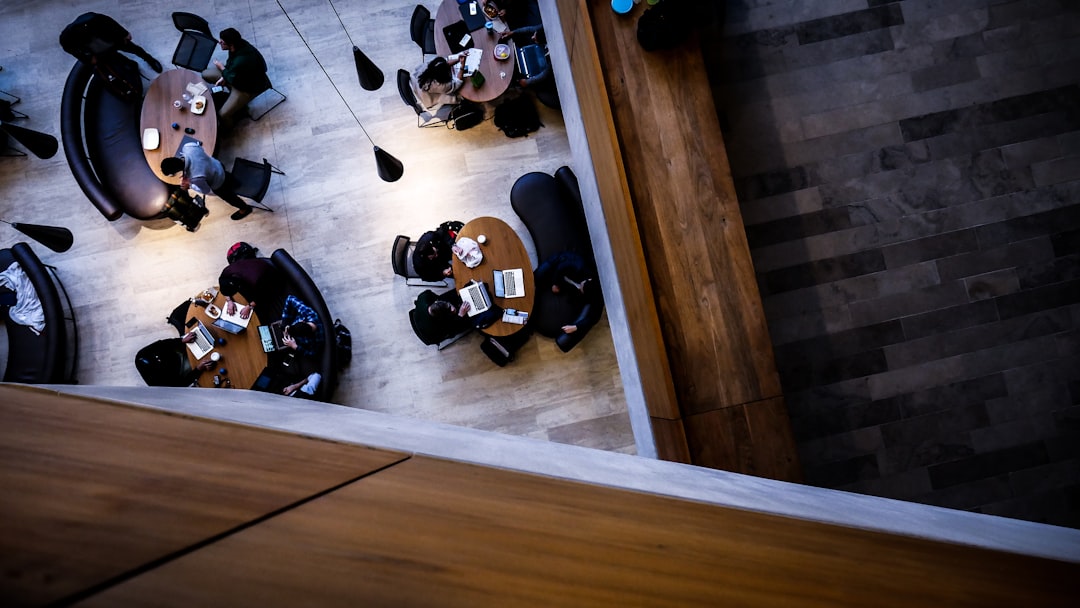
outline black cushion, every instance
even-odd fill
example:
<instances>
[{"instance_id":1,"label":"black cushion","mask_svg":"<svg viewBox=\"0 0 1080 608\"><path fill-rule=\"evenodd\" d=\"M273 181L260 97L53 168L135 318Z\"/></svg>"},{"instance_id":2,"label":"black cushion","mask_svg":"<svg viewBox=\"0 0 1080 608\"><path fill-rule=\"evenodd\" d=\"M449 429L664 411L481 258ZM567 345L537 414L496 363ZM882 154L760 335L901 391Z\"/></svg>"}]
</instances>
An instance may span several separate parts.
<instances>
[{"instance_id":1,"label":"black cushion","mask_svg":"<svg viewBox=\"0 0 1080 608\"><path fill-rule=\"evenodd\" d=\"M66 383L65 372L68 351L67 330L60 294L47 268L26 243L17 243L9 251L10 256L0 256L18 262L34 287L42 306L45 319L45 328L39 336L25 326L11 321L6 308L3 313L8 339L8 360L4 376L4 382L41 383Z\"/></svg>"},{"instance_id":2,"label":"black cushion","mask_svg":"<svg viewBox=\"0 0 1080 608\"><path fill-rule=\"evenodd\" d=\"M334 319L331 315L319 289L307 273L285 249L278 249L272 254L270 259L281 272L286 281L288 294L294 295L314 310L318 315L323 328L325 340L321 349L310 362L302 360L302 368L305 372L316 371L321 374L322 380L314 398L329 402L336 388L338 371L337 351L335 340ZM273 310L266 311L263 303L259 301L259 310L260 320L265 323L272 322L275 318L272 314ZM272 303L279 319L283 305L284 295L278 304L277 300Z\"/></svg>"}]
</instances>

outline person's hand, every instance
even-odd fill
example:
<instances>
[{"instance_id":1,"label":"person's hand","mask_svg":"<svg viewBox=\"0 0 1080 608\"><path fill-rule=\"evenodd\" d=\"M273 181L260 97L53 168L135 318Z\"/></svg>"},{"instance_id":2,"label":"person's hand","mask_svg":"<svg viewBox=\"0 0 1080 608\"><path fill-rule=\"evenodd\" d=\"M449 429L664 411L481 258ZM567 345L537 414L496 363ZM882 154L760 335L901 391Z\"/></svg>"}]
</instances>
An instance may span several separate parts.
<instances>
[{"instance_id":1,"label":"person's hand","mask_svg":"<svg viewBox=\"0 0 1080 608\"><path fill-rule=\"evenodd\" d=\"M469 302L463 302L461 306L459 307L458 316L462 317L466 316L471 307Z\"/></svg>"},{"instance_id":2,"label":"person's hand","mask_svg":"<svg viewBox=\"0 0 1080 608\"><path fill-rule=\"evenodd\" d=\"M181 339L183 343L190 343L194 341L195 340L195 336L194 332L188 332L188 333L184 335Z\"/></svg>"},{"instance_id":3,"label":"person's hand","mask_svg":"<svg viewBox=\"0 0 1080 608\"><path fill-rule=\"evenodd\" d=\"M528 82L526 78L522 78L518 80L518 83L520 87L525 88L528 86Z\"/></svg>"},{"instance_id":4,"label":"person's hand","mask_svg":"<svg viewBox=\"0 0 1080 608\"><path fill-rule=\"evenodd\" d=\"M287 347L294 350L298 349L298 345L295 339L286 332L283 336L283 344Z\"/></svg>"},{"instance_id":5,"label":"person's hand","mask_svg":"<svg viewBox=\"0 0 1080 608\"><path fill-rule=\"evenodd\" d=\"M214 64L215 66L219 71L224 69L225 65L220 62L220 60L214 60ZM223 80L223 78L219 79L219 80L217 84L221 84Z\"/></svg>"},{"instance_id":6,"label":"person's hand","mask_svg":"<svg viewBox=\"0 0 1080 608\"><path fill-rule=\"evenodd\" d=\"M570 334L576 332L578 328L577 327L576 325L566 325L561 328L564 333L566 334Z\"/></svg>"},{"instance_id":7,"label":"person's hand","mask_svg":"<svg viewBox=\"0 0 1080 608\"><path fill-rule=\"evenodd\" d=\"M288 386L283 389L282 394L287 396L303 387L306 382L306 379L304 380Z\"/></svg>"},{"instance_id":8,"label":"person's hand","mask_svg":"<svg viewBox=\"0 0 1080 608\"><path fill-rule=\"evenodd\" d=\"M560 289L558 285L554 283L551 287L551 291L556 294L560 293Z\"/></svg>"},{"instance_id":9,"label":"person's hand","mask_svg":"<svg viewBox=\"0 0 1080 608\"><path fill-rule=\"evenodd\" d=\"M207 360L200 362L196 368L200 371L205 371L213 368L215 363L211 359L207 359Z\"/></svg>"},{"instance_id":10,"label":"person's hand","mask_svg":"<svg viewBox=\"0 0 1080 608\"><path fill-rule=\"evenodd\" d=\"M499 42L503 42L513 36L514 32L513 30L508 30L500 34L499 38Z\"/></svg>"},{"instance_id":11,"label":"person's hand","mask_svg":"<svg viewBox=\"0 0 1080 608\"><path fill-rule=\"evenodd\" d=\"M443 272L443 277L448 277L452 276L453 271L452 266L451 267L447 267Z\"/></svg>"},{"instance_id":12,"label":"person's hand","mask_svg":"<svg viewBox=\"0 0 1080 608\"><path fill-rule=\"evenodd\" d=\"M220 78L215 82L215 86L222 86L224 83L224 77Z\"/></svg>"},{"instance_id":13,"label":"person's hand","mask_svg":"<svg viewBox=\"0 0 1080 608\"><path fill-rule=\"evenodd\" d=\"M181 178L181 187L186 189L190 189L191 183L189 178L185 176Z\"/></svg>"},{"instance_id":14,"label":"person's hand","mask_svg":"<svg viewBox=\"0 0 1080 608\"><path fill-rule=\"evenodd\" d=\"M231 297L227 297L225 305L225 310L226 314L230 315L234 315L236 310L236 303Z\"/></svg>"},{"instance_id":15,"label":"person's hand","mask_svg":"<svg viewBox=\"0 0 1080 608\"><path fill-rule=\"evenodd\" d=\"M242 308L239 316L243 319L247 319L250 317L254 304L252 303Z\"/></svg>"}]
</instances>

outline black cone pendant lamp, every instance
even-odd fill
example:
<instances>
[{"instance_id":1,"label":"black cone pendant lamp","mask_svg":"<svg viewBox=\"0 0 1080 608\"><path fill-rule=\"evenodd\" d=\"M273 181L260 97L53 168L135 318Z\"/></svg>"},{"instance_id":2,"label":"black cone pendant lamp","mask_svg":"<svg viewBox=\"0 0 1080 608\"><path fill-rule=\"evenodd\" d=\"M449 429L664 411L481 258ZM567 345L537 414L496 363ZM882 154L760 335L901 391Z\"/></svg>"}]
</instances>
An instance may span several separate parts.
<instances>
[{"instance_id":1,"label":"black cone pendant lamp","mask_svg":"<svg viewBox=\"0 0 1080 608\"><path fill-rule=\"evenodd\" d=\"M358 77L361 87L369 91L373 91L379 89L382 85L384 81L384 74L355 44L352 49Z\"/></svg>"},{"instance_id":2,"label":"black cone pendant lamp","mask_svg":"<svg viewBox=\"0 0 1080 608\"><path fill-rule=\"evenodd\" d=\"M32 224L14 223L0 220L0 222L7 223L20 232L41 244L54 251L60 253L64 252L70 249L73 243L73 235L67 228Z\"/></svg>"},{"instance_id":3,"label":"black cone pendant lamp","mask_svg":"<svg viewBox=\"0 0 1080 608\"><path fill-rule=\"evenodd\" d=\"M377 146L374 146L374 151L378 173L381 179L388 182L394 182L401 178L403 174L403 165L400 160L391 155Z\"/></svg>"}]
</instances>

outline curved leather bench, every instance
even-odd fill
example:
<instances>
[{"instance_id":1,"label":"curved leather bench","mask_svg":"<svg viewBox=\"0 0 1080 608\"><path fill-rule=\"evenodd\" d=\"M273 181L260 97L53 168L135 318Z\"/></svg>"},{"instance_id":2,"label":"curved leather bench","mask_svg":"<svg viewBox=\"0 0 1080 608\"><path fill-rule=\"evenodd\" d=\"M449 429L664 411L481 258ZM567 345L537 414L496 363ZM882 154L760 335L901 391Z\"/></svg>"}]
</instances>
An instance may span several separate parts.
<instances>
[{"instance_id":1,"label":"curved leather bench","mask_svg":"<svg viewBox=\"0 0 1080 608\"><path fill-rule=\"evenodd\" d=\"M317 400L330 401L338 384L338 362L333 318L318 287L299 263L285 249L277 249L269 258L281 273L286 283L286 289L277 297L268 302L259 300L259 313L264 322L268 323L280 318L285 298L292 294L316 311L323 327L325 339L322 349L310 360L301 363L301 368L306 374L314 371L321 374L322 381L314 396Z\"/></svg>"},{"instance_id":2,"label":"curved leather bench","mask_svg":"<svg viewBox=\"0 0 1080 608\"><path fill-rule=\"evenodd\" d=\"M108 92L90 65L76 62L65 84L61 109L61 127L64 152L75 179L88 198L106 218L112 221L124 214L140 219L153 219L161 216L170 193L169 187L156 177L146 162L141 143L139 104L127 102ZM131 81L141 83L137 65L125 59L120 65Z\"/></svg>"},{"instance_id":3,"label":"curved leather bench","mask_svg":"<svg viewBox=\"0 0 1080 608\"><path fill-rule=\"evenodd\" d=\"M18 263L33 285L41 304L45 320L45 328L39 336L28 327L15 322L9 317L6 307L3 313L8 339L8 359L3 381L38 384L72 382L66 368L68 353L68 336L64 311L57 286L47 267L26 243L19 242L9 249L0 250L0 271L4 270L14 261Z\"/></svg>"},{"instance_id":4,"label":"curved leather bench","mask_svg":"<svg viewBox=\"0 0 1080 608\"><path fill-rule=\"evenodd\" d=\"M561 252L575 252L583 258L595 277L596 272L591 243L576 177L569 167L558 168L554 176L539 172L528 173L520 177L512 187L510 195L512 208L522 220L531 235L540 263ZM539 290L537 294L529 324L540 334L555 339L560 349L566 352L582 340L588 331L563 334L561 327L575 320L581 312L570 298L554 294L547 290Z\"/></svg>"}]
</instances>

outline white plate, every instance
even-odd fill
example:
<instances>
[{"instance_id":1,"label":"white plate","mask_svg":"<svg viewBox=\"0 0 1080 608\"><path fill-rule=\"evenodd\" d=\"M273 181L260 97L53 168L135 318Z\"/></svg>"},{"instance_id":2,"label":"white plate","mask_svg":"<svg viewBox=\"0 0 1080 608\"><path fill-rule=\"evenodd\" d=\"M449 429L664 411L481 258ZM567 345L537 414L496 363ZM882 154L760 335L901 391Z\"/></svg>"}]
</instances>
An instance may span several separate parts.
<instances>
[{"instance_id":1,"label":"white plate","mask_svg":"<svg viewBox=\"0 0 1080 608\"><path fill-rule=\"evenodd\" d=\"M200 115L204 113L206 108L206 98L200 95L192 98L191 103L191 110L193 114ZM198 105L201 103L201 106Z\"/></svg>"},{"instance_id":2,"label":"white plate","mask_svg":"<svg viewBox=\"0 0 1080 608\"><path fill-rule=\"evenodd\" d=\"M155 128L146 128L143 133L142 144L145 150L151 150L157 149L160 144L160 138L159 131Z\"/></svg>"}]
</instances>

